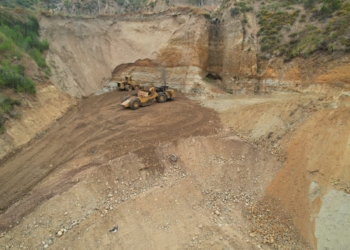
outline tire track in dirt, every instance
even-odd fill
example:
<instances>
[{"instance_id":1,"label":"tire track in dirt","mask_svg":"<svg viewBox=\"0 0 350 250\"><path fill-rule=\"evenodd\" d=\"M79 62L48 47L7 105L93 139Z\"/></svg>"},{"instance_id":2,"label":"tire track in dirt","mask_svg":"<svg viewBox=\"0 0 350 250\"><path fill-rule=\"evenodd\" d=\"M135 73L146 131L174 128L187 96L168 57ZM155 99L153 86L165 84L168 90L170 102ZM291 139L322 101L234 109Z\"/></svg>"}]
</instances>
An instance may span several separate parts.
<instances>
[{"instance_id":1,"label":"tire track in dirt","mask_svg":"<svg viewBox=\"0 0 350 250\"><path fill-rule=\"evenodd\" d=\"M96 159L101 164L134 151L144 160L143 164L150 167L150 171L162 171L158 162L150 162L149 159L156 159L154 148L157 144L199 135L204 136L214 134L221 128L220 120L216 112L198 105L184 97L181 93L177 93L176 99L162 104L157 103L134 111L122 108L119 104L121 99L125 96L127 92L111 92L100 96L94 96L83 100L40 137L30 142L15 154L2 162L0 166L0 221L4 221L6 225L1 224L0 231L6 229L10 221L18 220L35 209L42 201L62 192L74 184L73 179L74 175L67 175L57 174L61 170L69 167L69 163L78 159ZM55 184L49 187L36 187L49 175L56 180ZM9 209L14 202L16 209ZM71 183L68 187L65 183Z\"/></svg>"},{"instance_id":2,"label":"tire track in dirt","mask_svg":"<svg viewBox=\"0 0 350 250\"><path fill-rule=\"evenodd\" d=\"M20 202L16 203L7 210L4 214L0 215L0 232L7 230L10 226L15 224L15 222L20 221L29 211L33 211L43 200L47 200L51 198L57 194L57 193L61 193L66 191L78 182L74 179L79 173L96 166L101 165L98 163L90 163L83 166L78 169L74 169L65 174L59 179L50 180L47 184L51 188L38 188L38 190L32 190L34 194L25 196Z\"/></svg>"}]
</instances>

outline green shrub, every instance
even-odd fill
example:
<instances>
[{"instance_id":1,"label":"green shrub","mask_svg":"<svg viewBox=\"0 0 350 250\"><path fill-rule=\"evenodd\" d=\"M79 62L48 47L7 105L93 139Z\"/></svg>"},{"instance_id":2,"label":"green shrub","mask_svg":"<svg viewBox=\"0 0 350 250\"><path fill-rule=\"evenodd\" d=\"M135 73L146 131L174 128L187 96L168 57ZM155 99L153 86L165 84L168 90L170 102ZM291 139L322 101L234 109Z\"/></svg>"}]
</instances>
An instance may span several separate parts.
<instances>
[{"instance_id":1,"label":"green shrub","mask_svg":"<svg viewBox=\"0 0 350 250\"><path fill-rule=\"evenodd\" d=\"M43 63L44 59L43 57L35 52L32 52L37 50L41 53L49 48L49 44L47 40L40 41L39 36L39 24L37 19L33 16L22 10L21 15L17 16L16 17L16 13L0 9L0 32L5 38L0 46L0 51L3 50L13 51L15 48L14 44L19 48L26 52L31 52L30 54L37 63L39 67L43 68L47 67L46 63Z\"/></svg>"},{"instance_id":2,"label":"green shrub","mask_svg":"<svg viewBox=\"0 0 350 250\"><path fill-rule=\"evenodd\" d=\"M231 7L230 12L231 17L233 17L240 14L240 8L232 8Z\"/></svg>"},{"instance_id":3,"label":"green shrub","mask_svg":"<svg viewBox=\"0 0 350 250\"><path fill-rule=\"evenodd\" d=\"M17 99L15 99L8 97L1 100L0 98L0 108L1 108L3 112L8 113L10 111L12 111L14 106L17 105L15 106L20 106L21 104L21 102Z\"/></svg>"},{"instance_id":4,"label":"green shrub","mask_svg":"<svg viewBox=\"0 0 350 250\"><path fill-rule=\"evenodd\" d=\"M203 80L209 83L213 83L214 81L215 80L206 76L207 77L203 78Z\"/></svg>"},{"instance_id":5,"label":"green shrub","mask_svg":"<svg viewBox=\"0 0 350 250\"><path fill-rule=\"evenodd\" d=\"M2 53L14 51L15 47L15 46L12 41L6 38L3 38L0 42L0 52L2 52Z\"/></svg>"},{"instance_id":6,"label":"green shrub","mask_svg":"<svg viewBox=\"0 0 350 250\"><path fill-rule=\"evenodd\" d=\"M245 2L237 2L234 4L236 7L230 9L230 13L231 17L237 16L241 14L239 13L245 13L250 11L254 9L250 6L247 6Z\"/></svg>"},{"instance_id":7,"label":"green shrub","mask_svg":"<svg viewBox=\"0 0 350 250\"><path fill-rule=\"evenodd\" d=\"M24 52L30 55L39 67L43 69L45 73L49 74L50 71L41 53L49 48L49 44L48 41L39 39L39 24L36 18L24 10L18 8L11 10L0 8L0 84L0 88L10 88L17 92L35 93L36 91L34 82L25 74L25 69L20 63L19 59L21 59Z\"/></svg>"},{"instance_id":8,"label":"green shrub","mask_svg":"<svg viewBox=\"0 0 350 250\"><path fill-rule=\"evenodd\" d=\"M6 115L7 115L12 118L18 118L22 115L21 114L17 112L13 112L14 108L14 106L20 106L21 104L21 102L17 99L12 98L8 97L3 97L1 94L0 96L0 134L2 134L5 130L4 124L5 124L7 117L6 119Z\"/></svg>"},{"instance_id":9,"label":"green shrub","mask_svg":"<svg viewBox=\"0 0 350 250\"><path fill-rule=\"evenodd\" d=\"M45 59L43 58L39 50L40 49L35 48L30 51L29 50L29 54L32 58L37 64L38 66L42 68L46 68L47 66Z\"/></svg>"},{"instance_id":10,"label":"green shrub","mask_svg":"<svg viewBox=\"0 0 350 250\"><path fill-rule=\"evenodd\" d=\"M245 2L237 2L236 1L235 6L238 6L240 10L240 12L244 13L246 12L248 12L254 9L250 6L247 6Z\"/></svg>"},{"instance_id":11,"label":"green shrub","mask_svg":"<svg viewBox=\"0 0 350 250\"><path fill-rule=\"evenodd\" d=\"M12 9L0 8L0 90L8 88L13 89L14 92L23 92L33 94L36 92L35 83L26 75L24 66L20 64L23 53L29 54L38 65L43 69L45 73L49 74L50 70L47 66L44 58L43 58L41 53L48 49L49 44L46 40L41 41L39 38L39 24L36 18L24 10L19 8ZM4 125L7 119L16 118L20 118L21 114L13 108L20 105L20 101L6 96L0 95L0 133L4 133L5 129ZM27 0L26 1L18 0L12 1L0 0L0 3L6 3L10 7L16 7L18 3L28 8L33 1Z\"/></svg>"},{"instance_id":12,"label":"green shrub","mask_svg":"<svg viewBox=\"0 0 350 250\"><path fill-rule=\"evenodd\" d=\"M317 0L304 0L304 8L307 9L312 9L315 5L317 2Z\"/></svg>"},{"instance_id":13,"label":"green shrub","mask_svg":"<svg viewBox=\"0 0 350 250\"><path fill-rule=\"evenodd\" d=\"M272 11L269 11L263 7L260 11L258 16L259 18L260 29L257 35L260 37L261 51L264 52L269 52L271 53L278 49L280 45L280 31L285 27L291 27L294 23L299 15L300 11L296 10L292 12L285 12L280 10L276 12Z\"/></svg>"},{"instance_id":14,"label":"green shrub","mask_svg":"<svg viewBox=\"0 0 350 250\"><path fill-rule=\"evenodd\" d=\"M36 92L35 84L34 83L30 78L25 75L24 71L24 67L21 65L12 65L6 64L3 62L4 63L0 68L0 87L5 88L11 88L15 90L17 92L25 92L33 94Z\"/></svg>"}]
</instances>

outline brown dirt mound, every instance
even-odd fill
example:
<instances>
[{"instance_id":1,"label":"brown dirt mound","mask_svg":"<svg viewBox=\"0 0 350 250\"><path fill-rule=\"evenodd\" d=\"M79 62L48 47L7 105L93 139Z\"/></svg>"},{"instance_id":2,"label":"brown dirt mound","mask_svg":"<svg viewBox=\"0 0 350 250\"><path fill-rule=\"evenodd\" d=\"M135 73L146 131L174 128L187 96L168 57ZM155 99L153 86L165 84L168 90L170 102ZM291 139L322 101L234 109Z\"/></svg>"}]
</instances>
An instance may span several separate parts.
<instances>
[{"instance_id":1,"label":"brown dirt mound","mask_svg":"<svg viewBox=\"0 0 350 250\"><path fill-rule=\"evenodd\" d=\"M174 100L162 104L156 103L150 106L141 108L135 111L123 108L119 105L122 97L126 96L126 92L112 92L104 95L92 97L84 100L38 139L32 141L19 152L0 164L0 206L1 216L0 231L6 230L12 222L20 219L31 211L43 201L63 191L75 183L72 179L78 171L74 166L70 166L63 180L52 180L52 188L31 194L30 191L47 177L50 173L55 174L72 162L86 162L82 166L90 167L100 164L135 151L146 164L154 158L154 146L160 143L172 141L192 136L215 134L221 126L218 117L215 112L197 105L184 97L180 92ZM5 213L5 209L26 195L22 202L13 207ZM162 172L161 167L154 162L152 171Z\"/></svg>"}]
</instances>

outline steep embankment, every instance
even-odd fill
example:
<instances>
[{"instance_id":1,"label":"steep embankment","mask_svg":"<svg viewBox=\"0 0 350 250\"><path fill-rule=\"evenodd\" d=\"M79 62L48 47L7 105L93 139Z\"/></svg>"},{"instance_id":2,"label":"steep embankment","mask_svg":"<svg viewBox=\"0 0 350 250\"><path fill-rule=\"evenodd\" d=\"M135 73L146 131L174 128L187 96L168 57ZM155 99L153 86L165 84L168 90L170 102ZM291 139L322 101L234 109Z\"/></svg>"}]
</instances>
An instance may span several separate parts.
<instances>
[{"instance_id":1,"label":"steep embankment","mask_svg":"<svg viewBox=\"0 0 350 250\"><path fill-rule=\"evenodd\" d=\"M63 116L76 101L70 97L65 93L50 83L46 84L37 85L37 92L35 97L25 96L21 99L21 113L22 111L21 119L15 120L9 120L6 124L6 131L0 138L0 158L15 152L17 148L25 144L35 137L39 135L57 120Z\"/></svg>"},{"instance_id":2,"label":"steep embankment","mask_svg":"<svg viewBox=\"0 0 350 250\"><path fill-rule=\"evenodd\" d=\"M26 143L45 129L56 119L62 116L73 102L68 95L54 86L47 80L47 76L50 72L43 57L49 45L47 41L39 39L39 25L36 17L31 12L18 8L14 9L10 9L0 6L0 117L0 159L20 146Z\"/></svg>"},{"instance_id":3,"label":"steep embankment","mask_svg":"<svg viewBox=\"0 0 350 250\"><path fill-rule=\"evenodd\" d=\"M334 13L334 19L318 19L315 13L306 13L302 6L288 3L284 4L278 1L272 1L268 4L258 3L247 3L241 2L228 2L222 5L215 14L219 18L211 20L209 36L209 57L206 71L222 79L222 87L233 93L271 93L271 91L291 91L343 95L349 95L350 85L347 77L350 67L349 55L343 47L338 45L326 50L323 46L332 46L345 39L339 34L339 42L335 39L331 40L328 38L329 30L334 30L333 35L339 33L348 15L348 5L344 3L343 10ZM308 48L305 44L309 44Z\"/></svg>"},{"instance_id":4,"label":"steep embankment","mask_svg":"<svg viewBox=\"0 0 350 250\"><path fill-rule=\"evenodd\" d=\"M180 10L176 12L171 11L161 14L155 14L148 16L137 15L133 17L118 18L96 19L53 18L49 19L43 17L40 22L42 36L52 42L48 53L47 60L53 72L51 80L62 89L73 96L89 95L98 91L111 79L111 73L116 66L123 64L132 63L141 59L148 59L163 67L172 67L173 73L167 74L175 76L173 82L179 84L184 83L192 65L197 72L203 70L206 64L208 51L207 22L203 15L188 15L188 9L184 13ZM147 72L136 71L133 78L138 81L160 79L161 74L155 66Z\"/></svg>"}]
</instances>

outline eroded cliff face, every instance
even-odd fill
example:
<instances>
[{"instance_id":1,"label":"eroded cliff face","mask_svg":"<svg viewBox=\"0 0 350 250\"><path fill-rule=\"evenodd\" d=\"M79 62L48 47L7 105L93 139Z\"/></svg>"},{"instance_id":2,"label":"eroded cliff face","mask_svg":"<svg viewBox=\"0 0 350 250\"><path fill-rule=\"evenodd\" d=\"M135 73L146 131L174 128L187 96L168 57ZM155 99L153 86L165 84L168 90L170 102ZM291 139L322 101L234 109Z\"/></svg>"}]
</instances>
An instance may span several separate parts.
<instances>
[{"instance_id":1,"label":"eroded cliff face","mask_svg":"<svg viewBox=\"0 0 350 250\"><path fill-rule=\"evenodd\" d=\"M273 91L291 91L321 93L340 96L344 95L348 96L350 87L349 82L350 62L348 54L340 51L331 53L322 51L313 54L306 58L298 57L291 61L286 61L281 57L277 57L260 52L260 45L257 38L258 25L254 15L248 13L247 17L249 21L249 25L244 24L239 18L231 17L228 13L224 13L221 19L212 19L209 28L209 56L206 71L211 74L219 76L222 80L222 87L232 93L269 93Z\"/></svg>"},{"instance_id":2,"label":"eroded cliff face","mask_svg":"<svg viewBox=\"0 0 350 250\"><path fill-rule=\"evenodd\" d=\"M234 83L242 78L253 79L257 79L257 52L255 48L256 44L250 39L246 37L246 32L240 20L229 17L225 19L225 16L222 20L216 19L211 20L209 38L210 49L209 52L209 58L207 66L207 71L212 74L222 77L223 88L227 89L238 90Z\"/></svg>"},{"instance_id":3,"label":"eroded cliff face","mask_svg":"<svg viewBox=\"0 0 350 250\"><path fill-rule=\"evenodd\" d=\"M135 65L139 68L124 68L120 74L124 74L126 70L132 71L135 80L151 82L161 78L161 74L152 65L169 68L168 80L178 87L186 82L186 75L190 72L195 71L203 75L201 71L205 69L208 56L208 43L207 20L202 16L187 15L176 12L171 12L160 15L151 15L145 18L141 16L122 20L116 18L104 20L98 19L77 20L69 19L59 19L52 20L44 18L41 20L42 36L52 42L46 59L53 71L51 80L57 85L72 96L86 96L100 90L112 77L111 73L118 66L124 64L131 64L144 59L154 63L150 65Z\"/></svg>"},{"instance_id":4,"label":"eroded cliff face","mask_svg":"<svg viewBox=\"0 0 350 250\"><path fill-rule=\"evenodd\" d=\"M289 91L335 93L347 95L349 91L348 74L350 65L349 58L342 52L335 53L317 52L307 58L297 58L287 63L282 58L261 54L256 34L258 29L254 15L247 14L250 25L244 24L239 18L231 17L227 12L219 19L208 19L189 8L174 8L161 13L145 15L137 14L126 16L118 16L95 19L49 18L41 17L41 35L51 42L50 50L47 56L47 60L53 72L51 81L72 96L86 96L102 90L110 80L119 81L127 74L132 74L135 80L144 83L162 84L161 67L166 69L166 82L171 86L188 93L209 94L218 87L232 93L268 93L272 91ZM203 80L209 74L218 80L211 84Z\"/></svg>"}]
</instances>

